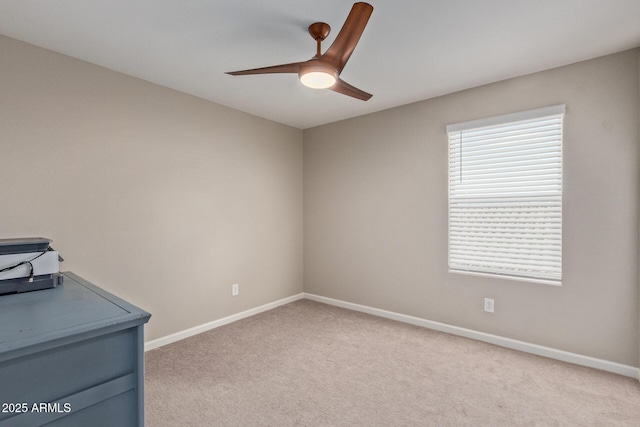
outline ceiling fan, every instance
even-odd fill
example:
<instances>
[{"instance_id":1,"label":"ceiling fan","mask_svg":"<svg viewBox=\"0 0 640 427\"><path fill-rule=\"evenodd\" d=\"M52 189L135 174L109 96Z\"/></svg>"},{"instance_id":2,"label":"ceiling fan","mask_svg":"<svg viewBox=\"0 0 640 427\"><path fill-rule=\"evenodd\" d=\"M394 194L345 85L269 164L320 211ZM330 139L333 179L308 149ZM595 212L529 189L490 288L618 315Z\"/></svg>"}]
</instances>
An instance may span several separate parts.
<instances>
[{"instance_id":1,"label":"ceiling fan","mask_svg":"<svg viewBox=\"0 0 640 427\"><path fill-rule=\"evenodd\" d=\"M363 2L357 2L353 6L342 28L333 43L325 53L321 55L321 43L329 34L331 26L322 22L317 22L310 25L308 29L311 36L317 43L317 54L309 60L305 61L226 73L234 76L256 74L287 73L297 73L301 82L306 86L318 89L327 89L365 101L370 99L372 95L357 88L343 81L339 76L351 55L365 28L373 10L372 6Z\"/></svg>"}]
</instances>

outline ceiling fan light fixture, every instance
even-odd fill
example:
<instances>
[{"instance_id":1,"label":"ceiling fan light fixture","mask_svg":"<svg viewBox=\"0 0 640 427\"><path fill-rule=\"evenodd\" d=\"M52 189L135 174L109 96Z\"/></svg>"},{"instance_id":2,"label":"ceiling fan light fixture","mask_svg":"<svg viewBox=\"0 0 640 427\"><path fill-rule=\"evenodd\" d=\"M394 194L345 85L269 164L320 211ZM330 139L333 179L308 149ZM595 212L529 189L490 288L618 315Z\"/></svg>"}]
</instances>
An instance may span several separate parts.
<instances>
[{"instance_id":1,"label":"ceiling fan light fixture","mask_svg":"<svg viewBox=\"0 0 640 427\"><path fill-rule=\"evenodd\" d=\"M332 87L336 83L338 75L337 71L334 70L329 67L321 66L308 66L306 67L301 67L299 73L299 77L302 84L310 88L317 89L324 89Z\"/></svg>"},{"instance_id":2,"label":"ceiling fan light fixture","mask_svg":"<svg viewBox=\"0 0 640 427\"><path fill-rule=\"evenodd\" d=\"M336 81L335 77L328 73L324 72L310 72L300 76L300 80L302 84L308 87L315 89L325 89L330 87L334 85Z\"/></svg>"}]
</instances>

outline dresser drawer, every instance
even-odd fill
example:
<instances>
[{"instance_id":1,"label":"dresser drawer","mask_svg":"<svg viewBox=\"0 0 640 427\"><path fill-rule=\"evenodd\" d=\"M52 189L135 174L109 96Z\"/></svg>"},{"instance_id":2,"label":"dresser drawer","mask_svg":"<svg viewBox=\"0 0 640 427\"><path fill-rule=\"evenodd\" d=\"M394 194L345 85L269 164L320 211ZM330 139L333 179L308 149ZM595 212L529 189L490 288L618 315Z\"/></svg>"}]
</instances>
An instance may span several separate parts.
<instances>
[{"instance_id":1,"label":"dresser drawer","mask_svg":"<svg viewBox=\"0 0 640 427\"><path fill-rule=\"evenodd\" d=\"M135 327L133 328L65 345L60 347L38 352L0 363L0 376L2 383L0 390L0 402L5 403L22 404L26 403L31 413L32 405L60 401L65 403L65 398L99 385L135 372L137 367ZM0 422L17 414L9 412L0 412ZM70 407L72 413L75 408Z\"/></svg>"}]
</instances>

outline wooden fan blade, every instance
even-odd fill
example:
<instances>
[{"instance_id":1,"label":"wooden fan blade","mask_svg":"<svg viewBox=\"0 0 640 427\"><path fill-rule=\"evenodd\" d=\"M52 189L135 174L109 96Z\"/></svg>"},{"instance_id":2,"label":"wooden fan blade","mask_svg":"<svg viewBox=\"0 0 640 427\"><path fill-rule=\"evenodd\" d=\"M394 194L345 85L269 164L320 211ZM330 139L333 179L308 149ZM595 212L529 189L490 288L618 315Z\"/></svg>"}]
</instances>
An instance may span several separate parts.
<instances>
[{"instance_id":1,"label":"wooden fan blade","mask_svg":"<svg viewBox=\"0 0 640 427\"><path fill-rule=\"evenodd\" d=\"M277 73L298 73L300 65L306 62L297 62L295 63L284 64L278 65L265 67L245 70L230 72L226 72L226 74L237 76L238 75L268 74Z\"/></svg>"},{"instance_id":2,"label":"wooden fan blade","mask_svg":"<svg viewBox=\"0 0 640 427\"><path fill-rule=\"evenodd\" d=\"M335 67L339 73L341 72L350 57L364 30L373 11L373 7L367 3L359 2L354 4L342 28L333 43L320 59L327 61Z\"/></svg>"},{"instance_id":3,"label":"wooden fan blade","mask_svg":"<svg viewBox=\"0 0 640 427\"><path fill-rule=\"evenodd\" d=\"M356 98L361 100L366 101L372 97L372 95L357 88L349 84L342 80L339 77L335 84L331 87L329 89L336 92Z\"/></svg>"}]
</instances>

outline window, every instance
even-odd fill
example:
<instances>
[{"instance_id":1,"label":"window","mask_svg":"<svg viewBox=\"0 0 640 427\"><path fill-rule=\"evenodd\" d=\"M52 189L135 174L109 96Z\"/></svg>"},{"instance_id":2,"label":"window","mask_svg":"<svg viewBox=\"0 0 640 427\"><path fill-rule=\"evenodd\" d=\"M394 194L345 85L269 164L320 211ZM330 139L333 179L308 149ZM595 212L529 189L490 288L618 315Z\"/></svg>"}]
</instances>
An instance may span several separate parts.
<instances>
[{"instance_id":1,"label":"window","mask_svg":"<svg viewBox=\"0 0 640 427\"><path fill-rule=\"evenodd\" d=\"M451 125L446 128L449 138L449 271L477 274L484 274L561 285L562 271L562 129L565 105L544 108Z\"/></svg>"}]
</instances>

